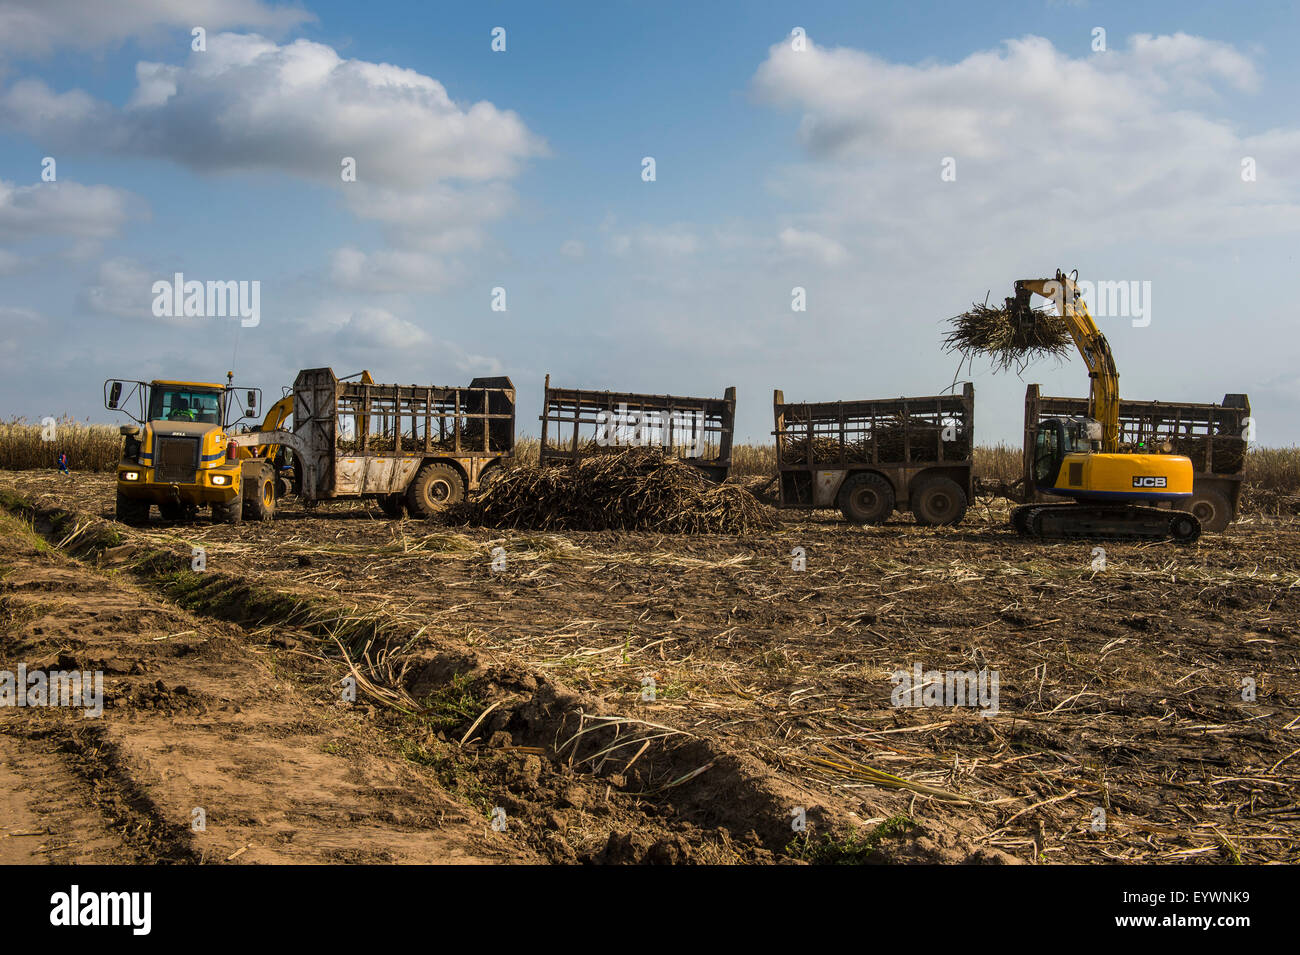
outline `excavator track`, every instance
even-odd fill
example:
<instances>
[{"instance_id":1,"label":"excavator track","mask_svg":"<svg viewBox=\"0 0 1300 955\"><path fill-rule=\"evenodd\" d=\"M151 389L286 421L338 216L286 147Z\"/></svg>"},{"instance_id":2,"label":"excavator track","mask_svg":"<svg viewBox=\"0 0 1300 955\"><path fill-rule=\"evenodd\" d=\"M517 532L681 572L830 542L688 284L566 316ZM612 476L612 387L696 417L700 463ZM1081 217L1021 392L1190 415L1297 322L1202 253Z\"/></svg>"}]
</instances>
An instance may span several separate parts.
<instances>
[{"instance_id":1,"label":"excavator track","mask_svg":"<svg viewBox=\"0 0 1300 955\"><path fill-rule=\"evenodd\" d=\"M1011 525L1020 535L1043 538L1134 539L1149 540L1171 539L1179 543L1190 544L1199 538L1201 527L1195 516L1188 512L1133 505L1109 505L1068 502L1024 505L1014 509L1011 515Z\"/></svg>"}]
</instances>

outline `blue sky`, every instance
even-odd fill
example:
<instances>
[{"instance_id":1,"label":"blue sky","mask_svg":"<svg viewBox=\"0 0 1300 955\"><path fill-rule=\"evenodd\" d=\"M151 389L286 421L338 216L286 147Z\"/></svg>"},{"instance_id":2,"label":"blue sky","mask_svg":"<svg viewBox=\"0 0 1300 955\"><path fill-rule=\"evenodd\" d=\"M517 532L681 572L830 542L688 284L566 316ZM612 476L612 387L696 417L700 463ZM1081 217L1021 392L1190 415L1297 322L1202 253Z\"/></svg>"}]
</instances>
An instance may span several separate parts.
<instances>
[{"instance_id":1,"label":"blue sky","mask_svg":"<svg viewBox=\"0 0 1300 955\"><path fill-rule=\"evenodd\" d=\"M521 391L520 427L534 433L543 375L567 385L708 395L738 385L740 438L767 440L772 389L812 400L936 393L952 384L958 362L939 351L943 320L974 300L1010 294L1012 281L1078 267L1083 280L1151 282L1151 323L1137 327L1125 316L1099 318L1116 352L1127 397L1217 401L1225 392L1250 391L1263 444L1300 441L1295 309L1271 290L1294 274L1300 133L1297 127L1297 14L1292 4L435 3L274 3L257 0L0 0L0 415L70 414L105 421L99 386L104 377L222 377L233 361L239 380L276 394L298 368L328 363L342 374L368 367L379 379L452 384L479 374L509 374ZM1084 394L1087 376L1077 360L1033 366L1018 379L975 364L979 441L1018 441L1025 382L1056 394ZM155 318L150 285L180 270L195 280L260 280L263 312L255 329L222 318ZM340 156L357 158L358 182L340 181ZM191 51L190 26L207 29L207 51ZM44 156L57 159L58 182L40 182ZM792 287L807 289L808 311L790 311ZM506 288L508 311L490 311L492 288ZM655 157L657 181L641 181L641 157ZM489 49L496 26L506 28L506 52ZM791 49L793 27L807 31L808 49ZM1244 157L1257 163L1257 181L1241 180ZM939 178L945 156L956 160L955 181ZM1093 51L1093 28L1105 28L1107 50Z\"/></svg>"}]
</instances>

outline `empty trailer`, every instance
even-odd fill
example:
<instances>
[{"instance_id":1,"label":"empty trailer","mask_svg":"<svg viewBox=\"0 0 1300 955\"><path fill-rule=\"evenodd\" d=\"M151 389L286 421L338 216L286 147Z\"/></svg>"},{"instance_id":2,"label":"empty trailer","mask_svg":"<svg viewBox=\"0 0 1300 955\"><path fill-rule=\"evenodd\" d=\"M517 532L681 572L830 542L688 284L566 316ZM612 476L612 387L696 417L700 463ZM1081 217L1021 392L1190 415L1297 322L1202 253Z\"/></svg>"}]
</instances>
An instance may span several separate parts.
<instances>
[{"instance_id":1,"label":"empty trailer","mask_svg":"<svg viewBox=\"0 0 1300 955\"><path fill-rule=\"evenodd\" d=\"M961 394L822 402L785 402L782 390L774 391L775 437L780 484L779 507L804 509L839 508L847 519L856 523L882 523L895 510L911 510L920 523L935 525L957 524L963 517L973 491L974 385L965 383Z\"/></svg>"},{"instance_id":2,"label":"empty trailer","mask_svg":"<svg viewBox=\"0 0 1300 955\"><path fill-rule=\"evenodd\" d=\"M543 466L573 464L585 457L648 446L695 466L716 482L724 481L730 470L735 417L736 389L728 386L721 398L704 398L673 395L589 390L552 386L549 374L545 378L539 462Z\"/></svg>"}]
</instances>

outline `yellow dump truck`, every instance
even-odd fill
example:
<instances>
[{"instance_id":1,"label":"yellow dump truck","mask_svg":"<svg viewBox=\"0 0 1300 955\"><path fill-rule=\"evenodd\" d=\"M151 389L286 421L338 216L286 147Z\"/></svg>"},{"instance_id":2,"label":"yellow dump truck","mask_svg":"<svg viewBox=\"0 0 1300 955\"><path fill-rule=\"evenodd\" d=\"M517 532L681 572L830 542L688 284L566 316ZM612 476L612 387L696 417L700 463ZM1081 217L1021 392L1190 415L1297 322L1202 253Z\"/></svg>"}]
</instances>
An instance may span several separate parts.
<instances>
[{"instance_id":1,"label":"yellow dump truck","mask_svg":"<svg viewBox=\"0 0 1300 955\"><path fill-rule=\"evenodd\" d=\"M262 399L260 389L243 389L243 402L233 384L233 375L228 372L226 384L168 380L141 381L110 379L104 383L104 407L129 415L136 423L122 426L123 452L117 469L116 514L120 522L139 525L148 522L151 507L157 506L164 520L183 520L193 517L199 507L210 507L214 520L238 524L243 519L270 520L275 510L277 476L274 461L265 448L240 448L230 440L238 423L255 417Z\"/></svg>"}]
</instances>

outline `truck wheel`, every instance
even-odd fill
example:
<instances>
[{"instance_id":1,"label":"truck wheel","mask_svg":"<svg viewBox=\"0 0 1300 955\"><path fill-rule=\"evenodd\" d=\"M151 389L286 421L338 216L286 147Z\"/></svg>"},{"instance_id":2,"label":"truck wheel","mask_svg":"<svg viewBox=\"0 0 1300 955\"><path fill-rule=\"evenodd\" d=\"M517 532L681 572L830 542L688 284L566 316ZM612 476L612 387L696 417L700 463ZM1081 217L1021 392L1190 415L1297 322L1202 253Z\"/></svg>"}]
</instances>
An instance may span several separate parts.
<instances>
[{"instance_id":1,"label":"truck wheel","mask_svg":"<svg viewBox=\"0 0 1300 955\"><path fill-rule=\"evenodd\" d=\"M245 481L245 492L243 496L242 517L247 520L260 521L271 521L275 512L275 479L267 468L255 473L254 477ZM250 482L252 493L248 494Z\"/></svg>"},{"instance_id":2,"label":"truck wheel","mask_svg":"<svg viewBox=\"0 0 1300 955\"><path fill-rule=\"evenodd\" d=\"M179 522L192 519L195 512L194 506L183 503L168 502L158 505L161 517L167 521Z\"/></svg>"},{"instance_id":3,"label":"truck wheel","mask_svg":"<svg viewBox=\"0 0 1300 955\"><path fill-rule=\"evenodd\" d=\"M454 467L443 463L430 463L424 465L419 471L406 492L406 502L413 515L427 519L462 501L465 494L464 480Z\"/></svg>"},{"instance_id":4,"label":"truck wheel","mask_svg":"<svg viewBox=\"0 0 1300 955\"><path fill-rule=\"evenodd\" d=\"M850 476L844 483L838 495L838 504L846 520L860 524L880 524L894 511L895 497L892 485L881 475L870 471Z\"/></svg>"},{"instance_id":5,"label":"truck wheel","mask_svg":"<svg viewBox=\"0 0 1300 955\"><path fill-rule=\"evenodd\" d=\"M148 523L151 504L147 501L124 497L119 491L116 498L116 507L115 511L116 519L121 523L131 526L140 526Z\"/></svg>"},{"instance_id":6,"label":"truck wheel","mask_svg":"<svg viewBox=\"0 0 1300 955\"><path fill-rule=\"evenodd\" d=\"M226 502L211 504L212 516L215 521L223 523L236 524L242 523L243 499L242 494L238 494Z\"/></svg>"},{"instance_id":7,"label":"truck wheel","mask_svg":"<svg viewBox=\"0 0 1300 955\"><path fill-rule=\"evenodd\" d=\"M1184 508L1198 519L1203 530L1214 532L1220 532L1226 529L1232 518L1231 506L1225 494L1215 489L1203 489L1194 493L1189 504Z\"/></svg>"},{"instance_id":8,"label":"truck wheel","mask_svg":"<svg viewBox=\"0 0 1300 955\"><path fill-rule=\"evenodd\" d=\"M406 513L406 500L404 496L399 494L382 495L378 500L379 505L383 513L388 517L395 520L402 519Z\"/></svg>"},{"instance_id":9,"label":"truck wheel","mask_svg":"<svg viewBox=\"0 0 1300 955\"><path fill-rule=\"evenodd\" d=\"M937 476L927 479L923 479L920 484L912 493L912 509L917 522L924 525L937 526L955 525L961 521L967 509L968 502L966 494L956 482L946 477Z\"/></svg>"}]
</instances>

